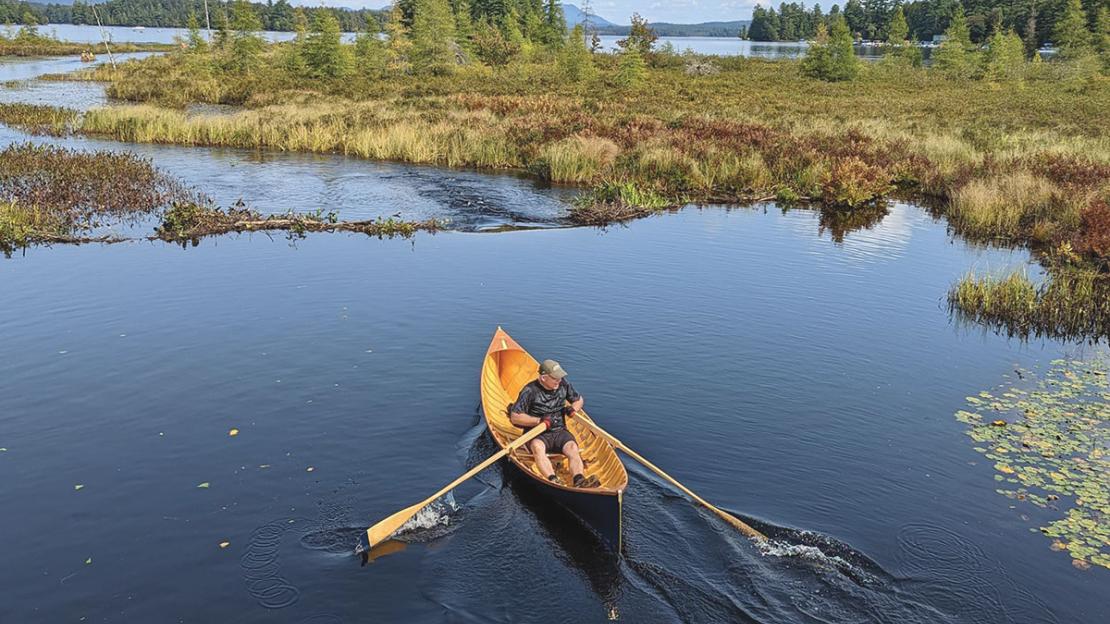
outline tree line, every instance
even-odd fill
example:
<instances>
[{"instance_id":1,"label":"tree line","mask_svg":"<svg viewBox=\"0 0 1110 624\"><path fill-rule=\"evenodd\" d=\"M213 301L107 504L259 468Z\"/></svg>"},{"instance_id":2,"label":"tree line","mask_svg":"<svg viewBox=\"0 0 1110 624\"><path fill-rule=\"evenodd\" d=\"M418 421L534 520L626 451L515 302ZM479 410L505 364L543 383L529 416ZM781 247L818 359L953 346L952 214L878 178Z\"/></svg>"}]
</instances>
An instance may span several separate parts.
<instances>
[{"instance_id":1,"label":"tree line","mask_svg":"<svg viewBox=\"0 0 1110 624\"><path fill-rule=\"evenodd\" d=\"M52 3L46 4L0 0L0 24L24 24L29 15L39 24L97 24L96 17L106 26L187 27L190 15L197 15L204 22L204 0L109 0L95 5L95 15L90 2L77 0L71 4ZM343 31L358 32L370 29L380 30L382 12L366 9L354 9L317 7L304 9L305 14L311 19L319 12L328 12L334 16ZM278 31L294 31L294 7L286 0L268 0L264 3L254 2L248 5L263 30ZM231 1L208 0L209 15L230 11Z\"/></svg>"},{"instance_id":2,"label":"tree line","mask_svg":"<svg viewBox=\"0 0 1110 624\"><path fill-rule=\"evenodd\" d=\"M1068 0L926 0L902 2L897 0L848 0L842 7L834 3L826 15L818 4L809 9L802 3L781 3L777 8L758 5L754 8L752 23L742 36L755 41L785 41L812 40L818 35L818 26L823 25L828 33L838 16L842 16L850 37L857 40L884 41L888 39L896 10L900 9L908 31L908 39L915 41L930 41L948 29L957 11L961 11L972 43L985 43L995 33L1012 31L1020 36L1027 49L1035 49L1047 43L1055 43L1053 35L1057 25L1067 11ZM1110 10L1110 0L1081 0L1080 4L1089 31L1097 32L1100 11Z\"/></svg>"}]
</instances>

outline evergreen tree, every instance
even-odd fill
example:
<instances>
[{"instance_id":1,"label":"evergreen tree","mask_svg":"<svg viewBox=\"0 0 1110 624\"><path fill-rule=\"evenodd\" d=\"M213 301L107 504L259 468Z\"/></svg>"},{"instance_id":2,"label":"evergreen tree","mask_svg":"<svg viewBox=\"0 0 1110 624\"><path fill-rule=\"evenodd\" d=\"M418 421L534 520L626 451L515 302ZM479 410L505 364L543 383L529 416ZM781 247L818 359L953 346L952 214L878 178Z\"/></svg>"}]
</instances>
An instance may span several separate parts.
<instances>
[{"instance_id":1,"label":"evergreen tree","mask_svg":"<svg viewBox=\"0 0 1110 624\"><path fill-rule=\"evenodd\" d=\"M965 78L970 76L975 66L975 51L970 39L970 34L962 7L958 6L945 33L945 39L935 53L933 57L933 67L955 77Z\"/></svg>"},{"instance_id":2,"label":"evergreen tree","mask_svg":"<svg viewBox=\"0 0 1110 624\"><path fill-rule=\"evenodd\" d=\"M830 30L828 72L824 79L831 81L848 81L854 79L859 69L859 61L855 54L853 47L853 38L843 17L839 15L833 19Z\"/></svg>"},{"instance_id":3,"label":"evergreen tree","mask_svg":"<svg viewBox=\"0 0 1110 624\"><path fill-rule=\"evenodd\" d=\"M642 83L646 76L646 64L639 45L626 45L619 55L619 62L615 80L617 85L624 88L633 88Z\"/></svg>"},{"instance_id":4,"label":"evergreen tree","mask_svg":"<svg viewBox=\"0 0 1110 624\"><path fill-rule=\"evenodd\" d=\"M1059 50L1059 57L1066 60L1075 59L1091 53L1091 33L1088 29L1086 15L1080 0L1066 0L1063 13L1056 22L1052 35L1055 44Z\"/></svg>"},{"instance_id":5,"label":"evergreen tree","mask_svg":"<svg viewBox=\"0 0 1110 624\"><path fill-rule=\"evenodd\" d=\"M376 32L368 31L359 34L355 41L353 66L364 77L376 79L382 77L386 70L386 52L384 42L378 37Z\"/></svg>"},{"instance_id":6,"label":"evergreen tree","mask_svg":"<svg viewBox=\"0 0 1110 624\"><path fill-rule=\"evenodd\" d=\"M816 34L807 49L801 64L803 72L809 76L822 79L828 74L830 65L830 48L828 31L824 23L819 23L817 27Z\"/></svg>"},{"instance_id":7,"label":"evergreen tree","mask_svg":"<svg viewBox=\"0 0 1110 624\"><path fill-rule=\"evenodd\" d=\"M750 40L755 41L775 41L779 40L779 34L774 19L774 12L763 9L760 5L756 5L754 9L751 23L747 33Z\"/></svg>"},{"instance_id":8,"label":"evergreen tree","mask_svg":"<svg viewBox=\"0 0 1110 624\"><path fill-rule=\"evenodd\" d=\"M997 32L988 40L988 44L984 58L984 78L988 80L1007 80L1019 77L1025 62L1023 41L1011 29L1004 32Z\"/></svg>"},{"instance_id":9,"label":"evergreen tree","mask_svg":"<svg viewBox=\"0 0 1110 624\"><path fill-rule=\"evenodd\" d=\"M626 51L630 48L636 48L641 62L649 54L650 54L658 36L648 24L648 22L637 13L633 13L631 20L632 24L628 37L617 41L617 46Z\"/></svg>"},{"instance_id":10,"label":"evergreen tree","mask_svg":"<svg viewBox=\"0 0 1110 624\"><path fill-rule=\"evenodd\" d=\"M454 5L455 29L455 40L463 49L468 51L472 49L472 39L474 31L474 24L471 6L469 0L456 0Z\"/></svg>"},{"instance_id":11,"label":"evergreen tree","mask_svg":"<svg viewBox=\"0 0 1110 624\"><path fill-rule=\"evenodd\" d=\"M520 44L510 41L504 34L501 29L494 25L490 20L486 19L476 29L473 40L475 53L482 62L495 68L507 65L521 50Z\"/></svg>"},{"instance_id":12,"label":"evergreen tree","mask_svg":"<svg viewBox=\"0 0 1110 624\"><path fill-rule=\"evenodd\" d=\"M225 11L221 9L217 9L211 15L211 19L215 29L214 39L213 43L217 49L226 51L229 46L231 38L229 30L227 16Z\"/></svg>"},{"instance_id":13,"label":"evergreen tree","mask_svg":"<svg viewBox=\"0 0 1110 624\"><path fill-rule=\"evenodd\" d=\"M414 10L412 33L414 67L419 70L439 74L450 72L455 63L454 39L455 35L455 19L447 0L417 0Z\"/></svg>"},{"instance_id":14,"label":"evergreen tree","mask_svg":"<svg viewBox=\"0 0 1110 624\"><path fill-rule=\"evenodd\" d=\"M303 53L306 67L312 77L330 79L338 78L350 73L351 61L347 50L342 46L340 27L337 18L330 11L317 11L314 16L311 30L304 42Z\"/></svg>"},{"instance_id":15,"label":"evergreen tree","mask_svg":"<svg viewBox=\"0 0 1110 624\"><path fill-rule=\"evenodd\" d=\"M888 32L887 43L893 46L900 46L905 44L909 34L908 24L907 24L903 8L899 5L895 10L889 26Z\"/></svg>"},{"instance_id":16,"label":"evergreen tree","mask_svg":"<svg viewBox=\"0 0 1110 624\"><path fill-rule=\"evenodd\" d=\"M843 16L846 21L846 25L853 38L857 35L862 35L867 29L867 14L859 0L847 0L843 10Z\"/></svg>"},{"instance_id":17,"label":"evergreen tree","mask_svg":"<svg viewBox=\"0 0 1110 624\"><path fill-rule=\"evenodd\" d=\"M231 43L230 57L228 61L229 67L237 71L249 72L256 68L265 43L258 34L262 27L261 22L250 3L246 0L235 0L232 4L232 20L230 25L233 32Z\"/></svg>"},{"instance_id":18,"label":"evergreen tree","mask_svg":"<svg viewBox=\"0 0 1110 624\"><path fill-rule=\"evenodd\" d=\"M200 33L200 28L198 19L195 12L191 12L187 23L188 31L186 42L188 50L192 52L204 52L207 48L207 42Z\"/></svg>"},{"instance_id":19,"label":"evergreen tree","mask_svg":"<svg viewBox=\"0 0 1110 624\"><path fill-rule=\"evenodd\" d=\"M387 71L398 73L408 73L411 69L412 65L413 45L409 37L409 31L405 24L402 10L399 2L394 4L389 17L385 24L386 40L386 65Z\"/></svg>"},{"instance_id":20,"label":"evergreen tree","mask_svg":"<svg viewBox=\"0 0 1110 624\"><path fill-rule=\"evenodd\" d=\"M1100 8L1096 20L1095 40L1097 52L1102 60L1104 72L1110 74L1110 9L1105 6Z\"/></svg>"},{"instance_id":21,"label":"evergreen tree","mask_svg":"<svg viewBox=\"0 0 1110 624\"><path fill-rule=\"evenodd\" d=\"M585 33L582 25L578 24L571 32L562 47L557 58L557 66L562 77L571 82L579 82L593 78L596 72L591 53L585 44Z\"/></svg>"},{"instance_id":22,"label":"evergreen tree","mask_svg":"<svg viewBox=\"0 0 1110 624\"><path fill-rule=\"evenodd\" d=\"M544 16L543 37L544 43L551 47L558 47L562 45L567 35L567 27L565 18L561 3L557 0L547 0L544 9ZM585 36L583 31L583 41Z\"/></svg>"}]
</instances>

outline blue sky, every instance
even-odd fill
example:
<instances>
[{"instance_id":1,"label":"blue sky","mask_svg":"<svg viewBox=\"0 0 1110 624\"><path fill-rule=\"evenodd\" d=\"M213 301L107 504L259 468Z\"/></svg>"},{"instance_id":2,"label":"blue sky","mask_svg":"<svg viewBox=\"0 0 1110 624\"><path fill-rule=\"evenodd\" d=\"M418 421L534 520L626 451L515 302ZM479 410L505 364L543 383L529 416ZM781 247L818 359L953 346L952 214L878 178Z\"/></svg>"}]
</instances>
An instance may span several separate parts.
<instances>
[{"instance_id":1,"label":"blue sky","mask_svg":"<svg viewBox=\"0 0 1110 624\"><path fill-rule=\"evenodd\" d=\"M593 0L594 12L615 23L628 24L632 12L638 12L650 21L661 21L681 23L695 23L707 21L728 21L740 19L749 19L756 0ZM390 4L390 0L290 0L293 4L313 6L336 6L380 8ZM572 1L567 3L581 7L581 1Z\"/></svg>"}]
</instances>

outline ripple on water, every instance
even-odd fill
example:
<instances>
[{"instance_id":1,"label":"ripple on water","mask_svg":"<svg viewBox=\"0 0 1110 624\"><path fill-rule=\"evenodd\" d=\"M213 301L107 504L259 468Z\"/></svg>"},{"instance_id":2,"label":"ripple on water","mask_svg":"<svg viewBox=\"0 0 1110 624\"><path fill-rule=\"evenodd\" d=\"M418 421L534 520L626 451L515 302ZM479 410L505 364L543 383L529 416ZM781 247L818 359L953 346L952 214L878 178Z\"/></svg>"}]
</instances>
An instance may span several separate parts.
<instances>
[{"instance_id":1,"label":"ripple on water","mask_svg":"<svg viewBox=\"0 0 1110 624\"><path fill-rule=\"evenodd\" d=\"M962 622L1017 624L1021 622L1040 622L1051 624L1059 620L1043 601L1017 584L1001 565L988 557L981 547L950 530L929 524L907 524L899 533L899 565L904 573L912 577L905 584L940 611ZM1005 601L1000 586L1005 586Z\"/></svg>"}]
</instances>

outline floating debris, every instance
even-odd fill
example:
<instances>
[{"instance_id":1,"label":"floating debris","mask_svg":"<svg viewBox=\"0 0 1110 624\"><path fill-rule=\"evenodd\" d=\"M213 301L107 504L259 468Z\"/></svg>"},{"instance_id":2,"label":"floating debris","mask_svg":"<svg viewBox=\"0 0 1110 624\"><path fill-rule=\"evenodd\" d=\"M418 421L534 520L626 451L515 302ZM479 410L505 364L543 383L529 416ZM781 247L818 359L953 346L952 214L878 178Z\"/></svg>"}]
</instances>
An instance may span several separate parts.
<instances>
[{"instance_id":1,"label":"floating debris","mask_svg":"<svg viewBox=\"0 0 1110 624\"><path fill-rule=\"evenodd\" d=\"M209 482L203 482L196 486L198 488L207 489L211 486Z\"/></svg>"},{"instance_id":2,"label":"floating debris","mask_svg":"<svg viewBox=\"0 0 1110 624\"><path fill-rule=\"evenodd\" d=\"M228 435L232 437L237 436L239 433L239 429L235 428L233 428L229 431Z\"/></svg>"},{"instance_id":3,"label":"floating debris","mask_svg":"<svg viewBox=\"0 0 1110 624\"><path fill-rule=\"evenodd\" d=\"M93 561L91 557L85 560L85 564L87 565L91 565Z\"/></svg>"},{"instance_id":4,"label":"floating debris","mask_svg":"<svg viewBox=\"0 0 1110 624\"><path fill-rule=\"evenodd\" d=\"M77 491L78 491L84 488L85 486L82 484L75 484L74 486L74 490Z\"/></svg>"},{"instance_id":5,"label":"floating debris","mask_svg":"<svg viewBox=\"0 0 1110 624\"><path fill-rule=\"evenodd\" d=\"M1039 379L1032 373L1024 373L1026 388L1010 388L988 404L974 397L966 398L970 409L956 411L956 419L971 426L967 433L978 445L975 449L995 462L995 480L1006 484L995 492L1019 501L1026 501L1044 509L1065 511L1063 516L1040 528L1041 533L1053 539L1050 549L1069 553L1076 568L1086 571L1092 564L1110 568L1110 466L1110 383L1107 378L1110 362L1104 355L1090 361L1054 360L1049 371Z\"/></svg>"},{"instance_id":6,"label":"floating debris","mask_svg":"<svg viewBox=\"0 0 1110 624\"><path fill-rule=\"evenodd\" d=\"M229 541L223 541L219 543L219 548L224 549L231 545Z\"/></svg>"}]
</instances>

